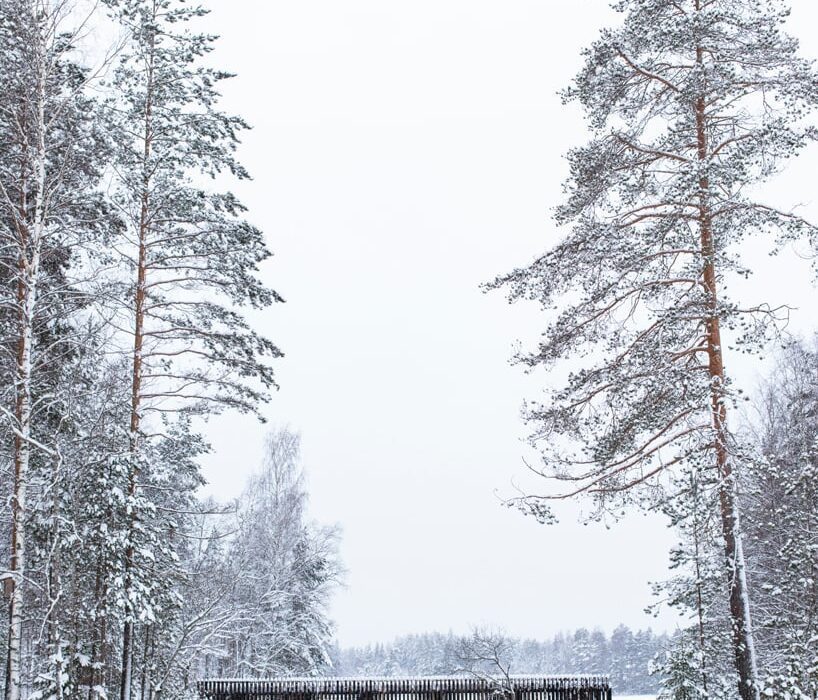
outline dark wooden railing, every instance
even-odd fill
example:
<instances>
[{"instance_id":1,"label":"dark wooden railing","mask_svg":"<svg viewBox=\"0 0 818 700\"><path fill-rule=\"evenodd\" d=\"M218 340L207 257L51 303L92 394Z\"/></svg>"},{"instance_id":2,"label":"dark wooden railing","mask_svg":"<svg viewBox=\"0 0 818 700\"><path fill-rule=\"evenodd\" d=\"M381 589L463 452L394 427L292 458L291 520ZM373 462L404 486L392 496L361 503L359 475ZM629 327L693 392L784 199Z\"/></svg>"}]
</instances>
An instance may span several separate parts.
<instances>
[{"instance_id":1,"label":"dark wooden railing","mask_svg":"<svg viewBox=\"0 0 818 700\"><path fill-rule=\"evenodd\" d=\"M281 678L265 680L241 679L202 680L198 684L199 695L204 700L511 700L611 700L612 696L608 678L603 676L513 676L508 679L493 680L474 677L445 677L394 678Z\"/></svg>"}]
</instances>

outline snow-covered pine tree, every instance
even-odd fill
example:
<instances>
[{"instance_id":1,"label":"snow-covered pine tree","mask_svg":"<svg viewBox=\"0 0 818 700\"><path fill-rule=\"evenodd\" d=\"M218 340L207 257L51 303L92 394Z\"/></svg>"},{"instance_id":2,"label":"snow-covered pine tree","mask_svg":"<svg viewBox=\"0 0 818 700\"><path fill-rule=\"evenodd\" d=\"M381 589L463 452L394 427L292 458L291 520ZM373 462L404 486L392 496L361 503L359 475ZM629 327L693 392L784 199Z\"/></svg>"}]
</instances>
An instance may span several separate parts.
<instances>
[{"instance_id":1,"label":"snow-covered pine tree","mask_svg":"<svg viewBox=\"0 0 818 700\"><path fill-rule=\"evenodd\" d=\"M60 437L60 448L64 462L62 479L55 486L63 496L63 532L60 565L62 572L62 594L58 609L68 643L64 654L68 676L65 682L66 696L78 692L81 683L86 686L88 700L106 695L110 684L112 647L111 634L121 623L121 614L116 593L122 577L122 561L124 497L121 486L123 482L123 421L127 420L127 406L121 401L127 368L123 361L107 362L108 338L103 334L94 334L62 373L62 392L67 398ZM54 696L41 686L41 694L45 697Z\"/></svg>"},{"instance_id":2,"label":"snow-covered pine tree","mask_svg":"<svg viewBox=\"0 0 818 700\"><path fill-rule=\"evenodd\" d=\"M193 551L197 543L195 527L200 506L194 492L203 484L198 460L207 449L206 443L192 430L187 418L166 421L161 439L154 438L143 445L139 491L130 501L140 516L131 523L132 529L126 531L138 545L137 551L139 571L132 579L138 586L140 625L134 637L133 682L139 698L149 698L163 694L181 698L190 685L189 670L203 630L212 624L211 611L215 601L196 595L202 585L194 568L196 561Z\"/></svg>"},{"instance_id":3,"label":"snow-covered pine tree","mask_svg":"<svg viewBox=\"0 0 818 700\"><path fill-rule=\"evenodd\" d=\"M634 654L634 644L633 633L627 626L620 624L612 631L610 639L610 654L611 660L609 673L613 687L617 689L629 688L632 681L632 661Z\"/></svg>"},{"instance_id":4,"label":"snow-covered pine tree","mask_svg":"<svg viewBox=\"0 0 818 700\"><path fill-rule=\"evenodd\" d=\"M813 698L818 692L818 658L815 654L817 609L816 587L818 579L818 501L814 493L816 444L818 433L818 353L796 340L777 356L777 364L756 401L760 419L755 422L750 440L756 444L758 454L742 471L741 488L748 505L745 526L748 547L748 569L754 582L753 613L761 683L765 697ZM715 550L715 523L702 519L715 510L700 500L712 498L713 486L698 488L693 474L688 474L689 486L665 509L682 537L679 545L672 553L672 565L680 574L656 587L666 603L692 618L694 624L677 636L668 654L662 658L657 670L664 677L661 698L694 698L728 700L735 695L725 651L729 637L729 625L721 596L718 554ZM707 479L705 472L697 477Z\"/></svg>"},{"instance_id":5,"label":"snow-covered pine tree","mask_svg":"<svg viewBox=\"0 0 818 700\"><path fill-rule=\"evenodd\" d=\"M242 120L218 111L218 84L229 75L206 66L202 59L211 49L214 37L195 32L190 23L207 11L182 0L107 0L107 4L130 36L124 57L114 76L110 126L119 146L115 160L116 188L114 199L127 223L127 234L122 244L123 260L134 276L123 296L121 327L129 327L132 382L130 394L128 492L131 534L123 556L125 564L123 601L126 609L122 641L121 699L130 700L136 620L144 603L137 592L148 590L149 551L139 557L139 506L141 478L147 471L148 442L158 429L151 417L176 412L207 414L227 407L254 412L274 382L268 360L281 354L273 344L253 331L236 308L245 305L261 308L281 299L255 276L260 262L270 256L260 231L243 220L244 208L232 194L212 191L198 184L223 172L243 179L248 176L234 156L239 132L246 127Z\"/></svg>"},{"instance_id":6,"label":"snow-covered pine tree","mask_svg":"<svg viewBox=\"0 0 818 700\"><path fill-rule=\"evenodd\" d=\"M658 659L662 675L662 686L659 696L660 700L700 700L711 697L703 682L699 641L692 629L688 629L676 635L669 650Z\"/></svg>"},{"instance_id":7,"label":"snow-covered pine tree","mask_svg":"<svg viewBox=\"0 0 818 700\"><path fill-rule=\"evenodd\" d=\"M749 352L760 347L778 319L768 306L748 308L724 294L732 276L751 273L742 264L740 245L754 234L770 234L781 242L803 237L818 241L818 229L799 217L753 199L747 186L762 182L817 135L802 119L818 102L818 79L811 63L797 57L797 42L783 32L787 7L777 0L619 0L613 6L625 15L622 26L605 31L585 53L585 65L564 98L581 103L594 134L588 145L570 151L566 202L557 210L556 221L572 228L562 241L532 264L496 279L490 287L506 287L512 300L526 297L558 311L547 327L537 350L518 359L530 368L549 367L568 357L576 360L566 384L527 409L544 462L542 473L570 484L556 499L591 494L601 506L661 482L664 471L689 464L715 472L724 553L724 580L732 622L740 698L757 700L759 691L735 481L737 453L726 419L733 392L725 370L723 330L731 343ZM547 500L534 497L520 500L521 506L547 519Z\"/></svg>"},{"instance_id":8,"label":"snow-covered pine tree","mask_svg":"<svg viewBox=\"0 0 818 700\"><path fill-rule=\"evenodd\" d=\"M106 413L122 408L110 401L111 395L105 391L109 376L104 370L104 336L100 338L97 318L86 324L58 324L63 339L51 345L62 348L39 378L39 397L48 397L49 410L37 415L36 433L38 442L52 446L53 455L33 457L30 471L27 578L31 585L26 608L31 623L26 643L27 673L23 684L34 691L29 698L62 698L78 692L80 679L92 660L95 621L111 612L106 596L99 592L109 587L95 586L95 573L104 571L110 582L119 572L114 559L106 561L107 568L97 564L98 555L108 547L108 528L115 529L109 501L117 495L104 487L99 478L107 469L111 448L117 449L117 441L107 434L106 426L118 435L117 424L107 422Z\"/></svg>"},{"instance_id":9,"label":"snow-covered pine tree","mask_svg":"<svg viewBox=\"0 0 818 700\"><path fill-rule=\"evenodd\" d=\"M679 535L680 541L670 552L670 566L673 576L653 587L658 599L656 608L667 606L676 610L688 623L672 640L669 649L654 661L654 672L662 681L662 697L671 700L690 698L705 700L728 700L735 696L736 675L731 654L731 625L723 589L723 555L720 545L717 499L713 469L697 470L692 468L679 475L672 490L674 498L666 500L662 509Z\"/></svg>"}]
</instances>

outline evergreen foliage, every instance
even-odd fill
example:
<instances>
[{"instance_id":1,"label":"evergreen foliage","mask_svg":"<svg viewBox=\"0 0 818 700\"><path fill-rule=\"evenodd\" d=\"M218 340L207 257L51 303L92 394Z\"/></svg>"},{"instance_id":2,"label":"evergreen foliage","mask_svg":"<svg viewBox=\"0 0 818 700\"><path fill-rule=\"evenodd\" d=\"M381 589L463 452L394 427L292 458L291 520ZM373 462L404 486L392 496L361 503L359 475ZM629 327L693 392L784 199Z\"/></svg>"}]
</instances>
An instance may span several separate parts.
<instances>
[{"instance_id":1,"label":"evergreen foliage","mask_svg":"<svg viewBox=\"0 0 818 700\"><path fill-rule=\"evenodd\" d=\"M249 177L235 156L243 119L220 112L218 86L229 74L204 65L215 38L195 32L195 23L206 11L183 0L123 0L85 7L63 0L1 0L0 17L0 376L3 530L4 581L9 623L0 634L7 654L6 699L190 696L194 679L215 658L248 668L254 655L230 648L232 637L269 614L277 635L254 639L253 652L271 660L270 668L314 673L327 662L327 597L337 578L336 532L308 524L295 435L283 433L277 438L291 446L284 484L257 483L237 504L202 503L196 494L203 481L198 460L210 448L193 427L195 419L229 408L256 416L275 385L271 362L282 353L248 324L241 308L263 309L281 299L259 280L259 265L270 255L261 232L245 220L243 205L221 186L229 179ZM113 20L123 39L92 69L80 57L99 53L91 27ZM265 528L264 536L276 542L276 568L252 569L250 557L265 554L251 523ZM277 488L298 508L285 523L257 498Z\"/></svg>"},{"instance_id":2,"label":"evergreen foliage","mask_svg":"<svg viewBox=\"0 0 818 700\"><path fill-rule=\"evenodd\" d=\"M785 33L786 5L778 0L621 0L613 5L623 16L622 26L607 30L584 52L585 64L563 97L582 105L593 136L587 144L569 152L570 176L565 186L566 200L556 211L556 223L569 229L561 241L530 265L497 278L489 287L506 289L511 300L532 299L550 314L537 348L517 358L525 367L550 370L569 360L567 380L527 407L533 443L542 455L541 475L560 484L562 491L517 499L519 507L545 521L553 520L548 501L589 495L601 514L629 502L658 507L690 475L712 493L700 500L719 521L722 596L729 613L738 694L744 700L758 699L761 691L751 620L752 596L747 579L736 472L749 454L727 412L742 397L723 367L726 349L757 354L779 333L786 316L767 304L749 305L729 297L730 281L764 271L747 267L741 248L752 238L765 237L774 248L799 239L818 245L818 228L792 212L775 209L758 198L758 187L818 135L806 118L818 104L818 77L812 63L799 57L797 42Z\"/></svg>"},{"instance_id":3,"label":"evergreen foliage","mask_svg":"<svg viewBox=\"0 0 818 700\"><path fill-rule=\"evenodd\" d=\"M188 0L104 0L86 5L68 0L0 0L0 550L6 624L0 627L6 657L5 700L191 698L195 679L206 676L608 673L618 693L656 692L669 700L818 699L818 349L806 343L790 343L754 404L758 414L741 425L733 417L742 394L724 370L724 350L757 353L781 335L781 312L764 305L749 307L725 294L734 278L763 272L746 268L741 247L752 237L764 237L777 249L799 238L818 248L818 227L757 198L758 187L818 136L808 120L818 101L818 74L785 31L786 4L777 0L617 0L623 24L600 34L566 98L584 107L593 138L568 156L571 173L556 221L569 229L562 241L532 264L495 280L513 299L534 299L550 314L540 345L517 359L529 369L550 369L567 360L567 380L527 409L545 475L566 489L516 502L524 510L550 522L549 500L590 494L600 517L629 503L661 509L679 533L668 581L656 586L657 597L686 616L685 628L671 637L619 627L611 635L583 629L545 641L427 634L361 649L333 650L328 601L341 576L337 530L310 522L298 435L286 429L270 433L264 463L234 503L200 499L201 457L211 449L197 429L200 421L229 408L256 419L276 384L272 365L282 352L246 318L283 300L261 280L260 267L272 253L228 184L249 177L236 155L244 119L221 111L219 89L230 74L210 65L215 38L195 29L208 10ZM122 39L94 68L84 62L96 23L113 23Z\"/></svg>"}]
</instances>

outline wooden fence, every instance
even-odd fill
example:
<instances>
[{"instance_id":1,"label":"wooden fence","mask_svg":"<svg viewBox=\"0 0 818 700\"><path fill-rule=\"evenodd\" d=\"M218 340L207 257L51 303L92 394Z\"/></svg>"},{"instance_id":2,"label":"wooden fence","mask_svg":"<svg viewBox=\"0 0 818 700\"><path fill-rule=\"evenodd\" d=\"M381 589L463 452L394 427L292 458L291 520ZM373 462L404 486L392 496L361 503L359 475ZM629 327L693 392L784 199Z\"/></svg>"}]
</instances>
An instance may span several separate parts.
<instances>
[{"instance_id":1,"label":"wooden fence","mask_svg":"<svg viewBox=\"0 0 818 700\"><path fill-rule=\"evenodd\" d=\"M508 679L491 680L473 677L366 678L283 678L266 680L236 679L203 680L198 683L199 696L204 700L611 700L612 695L608 678L603 676L513 676Z\"/></svg>"}]
</instances>

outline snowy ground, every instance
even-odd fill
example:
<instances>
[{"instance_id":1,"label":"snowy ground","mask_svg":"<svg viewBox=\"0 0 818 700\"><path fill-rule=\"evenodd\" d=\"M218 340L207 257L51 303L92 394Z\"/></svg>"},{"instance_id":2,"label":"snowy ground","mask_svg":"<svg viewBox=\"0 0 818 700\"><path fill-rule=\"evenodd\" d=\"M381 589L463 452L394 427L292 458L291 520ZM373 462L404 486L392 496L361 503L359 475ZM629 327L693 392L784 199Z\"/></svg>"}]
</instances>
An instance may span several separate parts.
<instances>
[{"instance_id":1,"label":"snowy ground","mask_svg":"<svg viewBox=\"0 0 818 700\"><path fill-rule=\"evenodd\" d=\"M614 694L614 700L655 700L655 696L649 695L637 695L639 696L634 695L622 696Z\"/></svg>"}]
</instances>

